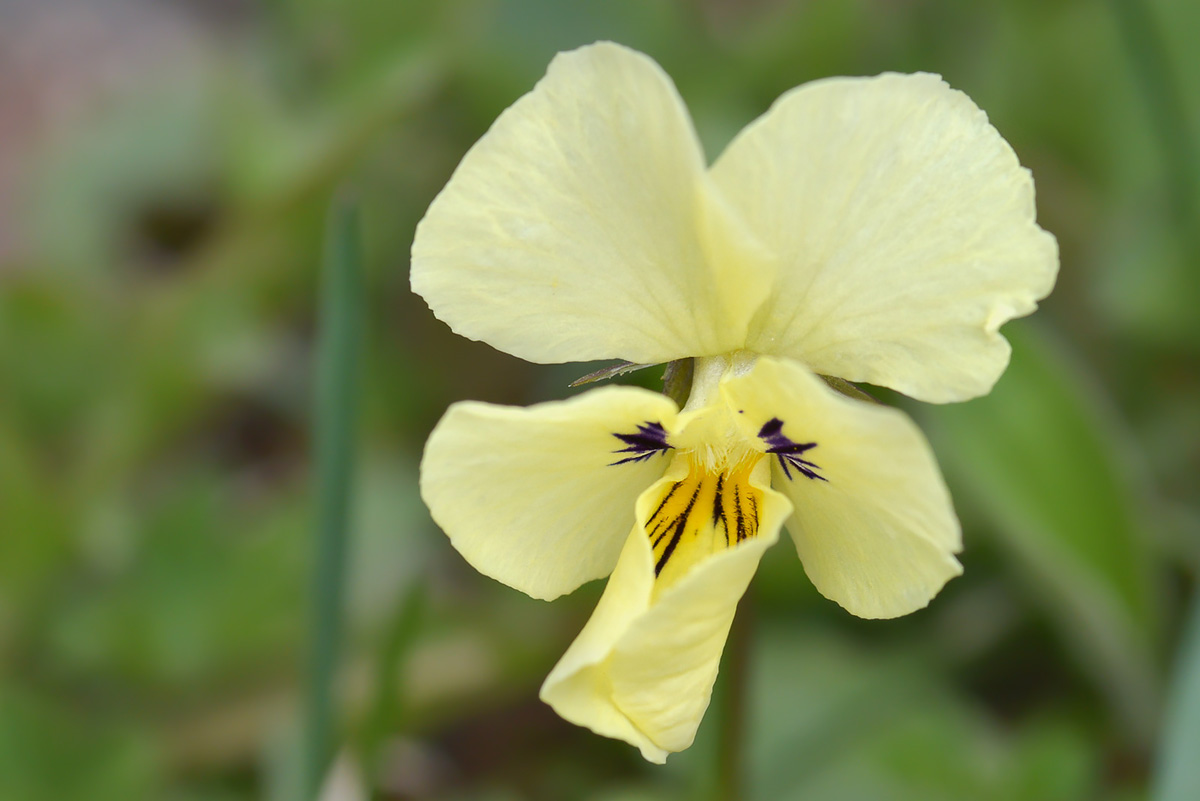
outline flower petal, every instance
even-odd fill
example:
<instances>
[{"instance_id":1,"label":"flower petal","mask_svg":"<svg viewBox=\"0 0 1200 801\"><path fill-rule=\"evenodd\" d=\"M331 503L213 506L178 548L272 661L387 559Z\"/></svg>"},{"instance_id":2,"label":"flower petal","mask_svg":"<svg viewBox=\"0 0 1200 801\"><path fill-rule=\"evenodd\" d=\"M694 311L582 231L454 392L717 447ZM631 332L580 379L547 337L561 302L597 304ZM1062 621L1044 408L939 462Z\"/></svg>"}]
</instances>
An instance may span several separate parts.
<instances>
[{"instance_id":1,"label":"flower petal","mask_svg":"<svg viewBox=\"0 0 1200 801\"><path fill-rule=\"evenodd\" d=\"M782 96L770 110L740 134L712 168L713 177L757 237L781 259L777 290L752 323L747 349L799 359L818 373L887 386L919 399L934 402L958 401L987 393L1007 365L1010 347L997 330L1007 320L1030 313L1053 286L1058 266L1056 239L1036 226L1033 181L1006 142L965 94L950 89L938 76L885 74L874 78L837 78L808 83Z\"/></svg>"},{"instance_id":2,"label":"flower petal","mask_svg":"<svg viewBox=\"0 0 1200 801\"><path fill-rule=\"evenodd\" d=\"M550 599L572 591L584 582L610 574L616 562L624 536L633 523L636 498L663 473L669 463L653 446L630 451L630 438L636 443L639 426L656 423L669 428L676 415L676 404L658 393L630 387L604 387L568 399L522 408L471 402L453 404L429 437L421 466L420 491L432 515L467 561L482 573L537 598Z\"/></svg>"},{"instance_id":3,"label":"flower petal","mask_svg":"<svg viewBox=\"0 0 1200 801\"><path fill-rule=\"evenodd\" d=\"M925 606L949 579L962 572L954 554L961 550L961 530L930 446L914 423L898 409L849 398L831 389L804 367L789 361L763 357L747 373L724 381L723 394L747 436L757 436L776 448L772 486L787 495L796 509L787 524L807 573L820 592L862 618L888 618L903 615Z\"/></svg>"},{"instance_id":4,"label":"flower petal","mask_svg":"<svg viewBox=\"0 0 1200 801\"><path fill-rule=\"evenodd\" d=\"M736 608L765 550L777 540L780 526L791 510L787 499L752 478L763 494L762 515L757 535L695 564L688 573L656 593L654 556L644 526L666 485L683 477L674 469L638 500L639 525L630 533L617 566L591 619L543 684L540 697L567 720L639 747L645 759L658 763L690 745L709 701L720 658Z\"/></svg>"},{"instance_id":5,"label":"flower petal","mask_svg":"<svg viewBox=\"0 0 1200 801\"><path fill-rule=\"evenodd\" d=\"M638 363L658 363L692 355L718 353L742 346L749 320L769 288L770 276L754 266L755 250L748 233L712 187L690 118L670 78L648 57L612 43L601 43L557 56L536 88L509 108L469 152L418 227L412 251L411 286L458 333L537 363L619 358ZM733 262L739 266L740 279L717 286Z\"/></svg>"}]
</instances>

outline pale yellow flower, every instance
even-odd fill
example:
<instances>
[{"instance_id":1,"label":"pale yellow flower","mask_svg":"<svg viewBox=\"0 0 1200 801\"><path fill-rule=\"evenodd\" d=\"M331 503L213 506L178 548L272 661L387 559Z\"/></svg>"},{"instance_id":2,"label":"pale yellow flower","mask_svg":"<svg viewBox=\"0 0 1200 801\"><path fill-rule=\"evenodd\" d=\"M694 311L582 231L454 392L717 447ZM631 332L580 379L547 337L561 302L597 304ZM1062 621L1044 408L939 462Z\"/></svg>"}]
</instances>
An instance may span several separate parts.
<instances>
[{"instance_id":1,"label":"pale yellow flower","mask_svg":"<svg viewBox=\"0 0 1200 801\"><path fill-rule=\"evenodd\" d=\"M423 498L455 547L477 570L537 598L552 599L598 577L612 575L593 617L544 683L541 695L563 718L636 745L651 762L690 745L706 708L734 611L762 555L785 524L818 591L860 617L891 618L923 607L960 568L960 527L929 445L903 412L836 393L817 374L882 385L931 403L960 401L988 392L1008 363L1009 346L997 329L1008 320L1031 312L1052 287L1057 271L1056 240L1036 225L1033 182L1012 151L971 100L929 74L827 79L796 87L741 133L710 168L674 84L650 58L616 44L601 43L556 56L542 82L505 112L465 158L416 231L411 286L454 331L539 363L615 359L654 364L695 357L694 383L685 408L647 389L608 387L523 409L468 402L453 405L429 438L420 473Z\"/></svg>"}]
</instances>

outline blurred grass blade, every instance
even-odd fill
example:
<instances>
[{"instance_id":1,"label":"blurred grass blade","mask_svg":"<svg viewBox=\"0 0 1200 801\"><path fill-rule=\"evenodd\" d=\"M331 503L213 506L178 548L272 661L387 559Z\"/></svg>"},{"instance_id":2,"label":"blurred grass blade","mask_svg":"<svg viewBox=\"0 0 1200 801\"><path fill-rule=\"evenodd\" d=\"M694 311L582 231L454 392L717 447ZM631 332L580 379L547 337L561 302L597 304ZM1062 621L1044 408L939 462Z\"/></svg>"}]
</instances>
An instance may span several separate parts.
<instances>
[{"instance_id":1,"label":"blurred grass blade","mask_svg":"<svg viewBox=\"0 0 1200 801\"><path fill-rule=\"evenodd\" d=\"M341 642L349 504L354 454L354 438L358 396L364 296L357 209L353 201L338 198L331 209L327 231L325 262L320 291L316 372L314 431L317 505L312 592L314 608L304 772L305 798L315 798L332 754L333 710L333 686Z\"/></svg>"},{"instance_id":2,"label":"blurred grass blade","mask_svg":"<svg viewBox=\"0 0 1200 801\"><path fill-rule=\"evenodd\" d=\"M1065 641L1075 649L1078 664L1102 686L1133 738L1145 743L1156 728L1159 692L1154 656L1160 613L1152 589L1149 547L1135 488L1139 483L1121 428L1099 407L1074 363L1038 329L1027 322L1006 332L1015 349L1011 366L990 395L970 402L933 409L923 416L962 510L978 509L1004 546L1027 570L1049 614L1060 624ZM975 534L968 519L967 548Z\"/></svg>"},{"instance_id":3,"label":"blurred grass blade","mask_svg":"<svg viewBox=\"0 0 1200 801\"><path fill-rule=\"evenodd\" d=\"M386 741L404 721L405 715L399 677L417 639L426 612L427 586L425 581L418 579L402 597L388 634L379 654L374 694L363 733L361 751L366 762L366 777L377 785Z\"/></svg>"},{"instance_id":4,"label":"blurred grass blade","mask_svg":"<svg viewBox=\"0 0 1200 801\"><path fill-rule=\"evenodd\" d=\"M1194 801L1200 791L1200 685L1200 591L1193 598L1190 619L1181 649L1168 702L1166 723L1155 772L1152 801Z\"/></svg>"}]
</instances>

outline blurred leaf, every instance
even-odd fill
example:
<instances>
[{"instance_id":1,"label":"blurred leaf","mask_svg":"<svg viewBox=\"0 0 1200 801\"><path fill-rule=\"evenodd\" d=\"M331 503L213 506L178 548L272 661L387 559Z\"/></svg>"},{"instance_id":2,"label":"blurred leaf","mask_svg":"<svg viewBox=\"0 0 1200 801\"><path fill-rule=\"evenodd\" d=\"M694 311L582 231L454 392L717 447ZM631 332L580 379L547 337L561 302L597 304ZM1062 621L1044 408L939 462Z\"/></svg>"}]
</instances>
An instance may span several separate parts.
<instances>
[{"instance_id":1,"label":"blurred leaf","mask_svg":"<svg viewBox=\"0 0 1200 801\"><path fill-rule=\"evenodd\" d=\"M1100 773L1096 748L1082 737L1077 726L1058 721L1036 721L1023 732L1016 745L1017 752L1014 769L1006 774L1007 792L1003 794L1003 798L1046 801L1070 801L1074 799L1092 799L1098 796L1097 786Z\"/></svg>"},{"instance_id":2,"label":"blurred leaf","mask_svg":"<svg viewBox=\"0 0 1200 801\"><path fill-rule=\"evenodd\" d=\"M1144 741L1153 729L1159 692L1154 654L1160 623L1151 577L1149 543L1137 496L1136 457L1128 451L1127 436L1101 406L1076 364L1044 335L1028 324L1013 328L1008 335L1015 349L1011 366L991 394L971 402L938 408L923 415L951 485L992 522L1002 544L1017 556L1035 580L1050 614L1061 624L1065 638L1079 649L1078 660L1104 688L1135 737Z\"/></svg>"},{"instance_id":3,"label":"blurred leaf","mask_svg":"<svg viewBox=\"0 0 1200 801\"><path fill-rule=\"evenodd\" d=\"M469 5L461 0L446 0L440 3L379 3L374 0L293 0L271 3L276 25L286 42L286 49L279 54L290 58L291 74L283 76L291 89L315 91L325 94L335 94L347 84L358 80L395 56L398 52L409 49L416 44L446 40L444 28L471 12Z\"/></svg>"},{"instance_id":4,"label":"blurred leaf","mask_svg":"<svg viewBox=\"0 0 1200 801\"><path fill-rule=\"evenodd\" d=\"M957 693L947 676L914 645L863 647L844 634L820 625L764 625L754 654L749 752L754 798L784 801L817 798L827 801L954 801L968 798L983 801L1095 801L1096 764L1089 756L1095 745L1073 727L1032 723L1028 728L996 726L985 711ZM682 772L702 767L690 751L669 759Z\"/></svg>"},{"instance_id":5,"label":"blurred leaf","mask_svg":"<svg viewBox=\"0 0 1200 801\"><path fill-rule=\"evenodd\" d=\"M265 740L261 756L262 790L261 796L267 801L296 801L304 796L304 728L297 719L288 719L279 723L270 737Z\"/></svg>"},{"instance_id":6,"label":"blurred leaf","mask_svg":"<svg viewBox=\"0 0 1200 801\"><path fill-rule=\"evenodd\" d=\"M380 649L376 667L374 695L368 706L367 717L360 740L360 752L365 755L365 773L372 783L378 782L383 746L386 740L404 729L406 722L402 702L403 696L402 671L415 644L426 613L427 599L427 584L419 581L412 585L397 607L394 619Z\"/></svg>"},{"instance_id":7,"label":"blurred leaf","mask_svg":"<svg viewBox=\"0 0 1200 801\"><path fill-rule=\"evenodd\" d=\"M1162 204L1154 203L1154 220L1145 221L1150 228L1164 227L1157 237L1147 239L1144 249L1157 258L1144 259L1128 265L1124 282L1133 295L1142 297L1142 306L1154 305L1153 313L1143 312L1132 320L1151 333L1167 333L1170 338L1190 338L1194 348L1200 334L1193 308L1181 299L1194 298L1200 290L1200 231L1194 223L1200 212L1200 147L1197 143L1195 112L1200 109L1188 87L1191 71L1178 69L1194 48L1187 46L1172 52L1169 29L1173 23L1186 28L1197 19L1194 8L1183 12L1182 7L1195 4L1174 4L1182 10L1156 9L1155 4L1136 0L1110 0L1108 4L1126 51L1123 63L1138 89L1138 101L1132 110L1153 136L1155 159L1151 188ZM1165 227L1164 220L1173 223L1173 231Z\"/></svg>"},{"instance_id":8,"label":"blurred leaf","mask_svg":"<svg viewBox=\"0 0 1200 801\"><path fill-rule=\"evenodd\" d=\"M650 786L631 786L612 789L606 789L588 797L588 801L675 801L681 796L663 789Z\"/></svg>"},{"instance_id":9,"label":"blurred leaf","mask_svg":"<svg viewBox=\"0 0 1200 801\"><path fill-rule=\"evenodd\" d=\"M400 53L347 92L329 100L328 105L299 117L285 113L253 86L242 86L243 75L229 74L224 100L225 138L231 154L236 194L245 208L240 224L263 222L294 209L295 204L328 191L363 154L370 144L402 115L420 104L441 79L442 66L427 49Z\"/></svg>"},{"instance_id":10,"label":"blurred leaf","mask_svg":"<svg viewBox=\"0 0 1200 801\"><path fill-rule=\"evenodd\" d=\"M1200 677L1200 593L1196 593L1193 599L1188 626L1180 652L1169 700L1165 727L1154 778L1153 801L1193 801L1200 792Z\"/></svg>"},{"instance_id":11,"label":"blurred leaf","mask_svg":"<svg viewBox=\"0 0 1200 801\"><path fill-rule=\"evenodd\" d=\"M0 283L0 371L4 384L2 414L18 423L20 430L37 444L59 447L71 442L98 395L111 387L111 372L121 358L109 348L115 316L110 306L91 292L79 291L77 280L53 275L34 280Z\"/></svg>"},{"instance_id":12,"label":"blurred leaf","mask_svg":"<svg viewBox=\"0 0 1200 801\"><path fill-rule=\"evenodd\" d=\"M133 539L139 544L134 562L109 581L82 583L61 595L57 618L47 635L54 660L69 675L92 674L94 679L133 684L138 698L153 698L156 691L175 690L181 699L195 699L227 677L257 669L295 650L300 632L295 610L301 587L304 499L282 496L260 511L243 504L232 489L200 471L176 475L176 484L146 507Z\"/></svg>"},{"instance_id":13,"label":"blurred leaf","mask_svg":"<svg viewBox=\"0 0 1200 801\"><path fill-rule=\"evenodd\" d=\"M62 703L11 688L0 688L0 797L8 801L46 801L50 799L87 799L91 801L126 801L152 798L158 781L155 746L149 736L111 718L102 723L67 709Z\"/></svg>"},{"instance_id":14,"label":"blurred leaf","mask_svg":"<svg viewBox=\"0 0 1200 801\"><path fill-rule=\"evenodd\" d=\"M354 628L375 633L392 624L397 607L410 592L413 584L426 580L432 555L440 551L440 541L430 539L429 532L436 530L417 491L417 468L411 457L398 459L392 454L368 454L355 469L357 475L354 508L351 514L353 547L349 555L348 613ZM364 443L364 449L370 449L370 443Z\"/></svg>"},{"instance_id":15,"label":"blurred leaf","mask_svg":"<svg viewBox=\"0 0 1200 801\"><path fill-rule=\"evenodd\" d=\"M891 799L886 780L859 764L866 740L930 701L930 693L938 691L914 653L863 653L841 635L811 626L784 628L759 626L759 640L752 659L751 724L748 750L752 797L761 799L850 798Z\"/></svg>"},{"instance_id":16,"label":"blurred leaf","mask_svg":"<svg viewBox=\"0 0 1200 801\"><path fill-rule=\"evenodd\" d=\"M0 402L0 525L4 527L0 540L0 655L9 636L9 626L18 630L20 619L8 620L4 608L9 605L22 611L22 617L36 617L31 597L38 595L69 553L70 520L69 503L64 503L55 484L47 475L22 431L10 425L4 417L4 403Z\"/></svg>"},{"instance_id":17,"label":"blurred leaf","mask_svg":"<svg viewBox=\"0 0 1200 801\"><path fill-rule=\"evenodd\" d=\"M132 94L105 108L105 112L48 143L34 169L27 225L37 251L49 266L85 283L105 280L126 270L135 259L136 233L148 203L159 200L188 205L202 204L213 187L214 170L218 160L214 99L204 71L192 68L163 87Z\"/></svg>"}]
</instances>

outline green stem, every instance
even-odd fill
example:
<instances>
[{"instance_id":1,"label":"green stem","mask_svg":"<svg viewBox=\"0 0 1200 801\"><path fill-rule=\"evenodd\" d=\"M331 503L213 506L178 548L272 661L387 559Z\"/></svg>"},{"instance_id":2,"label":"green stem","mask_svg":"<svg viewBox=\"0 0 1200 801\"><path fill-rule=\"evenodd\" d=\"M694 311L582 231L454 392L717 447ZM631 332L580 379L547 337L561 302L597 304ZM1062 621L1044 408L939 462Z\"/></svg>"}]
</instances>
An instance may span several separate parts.
<instances>
[{"instance_id":1,"label":"green stem","mask_svg":"<svg viewBox=\"0 0 1200 801\"><path fill-rule=\"evenodd\" d=\"M748 709L749 672L755 619L755 606L751 586L742 598L730 634L721 675L721 710L718 743L716 801L742 801L746 796L747 783L745 762Z\"/></svg>"},{"instance_id":2,"label":"green stem","mask_svg":"<svg viewBox=\"0 0 1200 801\"><path fill-rule=\"evenodd\" d=\"M333 686L341 643L348 514L354 454L354 439L358 394L364 294L356 204L338 199L331 209L327 231L325 260L320 295L313 436L316 470L316 519L312 581L313 627L303 779L304 799L316 799L329 763L333 745L334 715Z\"/></svg>"}]
</instances>

